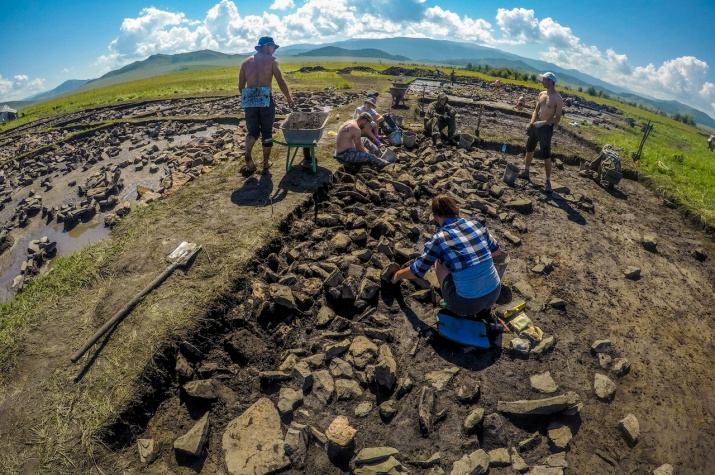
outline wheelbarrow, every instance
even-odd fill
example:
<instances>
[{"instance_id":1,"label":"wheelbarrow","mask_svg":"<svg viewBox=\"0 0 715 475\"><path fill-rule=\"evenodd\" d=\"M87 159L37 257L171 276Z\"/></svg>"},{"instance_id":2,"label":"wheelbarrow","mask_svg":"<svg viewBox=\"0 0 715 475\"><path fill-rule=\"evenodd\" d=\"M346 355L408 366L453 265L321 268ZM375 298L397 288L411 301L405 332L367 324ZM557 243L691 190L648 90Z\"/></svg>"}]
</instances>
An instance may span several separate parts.
<instances>
[{"instance_id":1,"label":"wheelbarrow","mask_svg":"<svg viewBox=\"0 0 715 475\"><path fill-rule=\"evenodd\" d=\"M406 95L409 85L407 84L393 83L393 87L390 88L390 93L392 97L392 108L397 108L401 101L403 105L406 106Z\"/></svg>"},{"instance_id":2,"label":"wheelbarrow","mask_svg":"<svg viewBox=\"0 0 715 475\"><path fill-rule=\"evenodd\" d=\"M299 149L303 149L303 155L305 160L310 160L313 173L317 173L317 160L315 154L315 147L322 136L325 127L329 119L330 114L327 112L291 112L280 126L284 136L284 142L276 139L270 139L274 142L288 147L286 158L286 171L290 171L296 156Z\"/></svg>"}]
</instances>

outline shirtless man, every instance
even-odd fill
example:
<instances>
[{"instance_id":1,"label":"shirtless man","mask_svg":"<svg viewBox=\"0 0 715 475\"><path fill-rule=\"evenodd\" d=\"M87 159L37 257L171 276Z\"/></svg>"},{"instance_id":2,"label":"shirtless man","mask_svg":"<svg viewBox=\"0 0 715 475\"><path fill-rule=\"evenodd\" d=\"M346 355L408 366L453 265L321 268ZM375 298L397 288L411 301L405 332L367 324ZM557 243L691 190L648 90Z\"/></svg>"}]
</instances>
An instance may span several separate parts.
<instances>
[{"instance_id":1,"label":"shirtless man","mask_svg":"<svg viewBox=\"0 0 715 475\"><path fill-rule=\"evenodd\" d=\"M545 163L546 181L544 187L545 193L551 193L551 173L552 169L551 154L551 141L554 125L559 123L562 113L563 102L560 94L555 91L556 76L552 72L547 72L542 75L542 83L546 90L540 93L527 130L528 139L526 144L525 163L524 171L518 177L529 180L530 167L538 141Z\"/></svg>"},{"instance_id":2,"label":"shirtless man","mask_svg":"<svg viewBox=\"0 0 715 475\"><path fill-rule=\"evenodd\" d=\"M263 166L263 173L267 172L271 164L269 160L272 144L272 129L275 118L275 105L271 91L272 83L274 76L281 91L287 99L288 104L291 108L295 106L277 61L272 55L279 46L275 44L271 37L262 37L255 48L257 53L243 61L240 70L238 87L241 94L241 105L245 112L247 132L245 144L245 153L246 167L251 173L257 169L251 155L251 151L257 139L262 136Z\"/></svg>"},{"instance_id":3,"label":"shirtless man","mask_svg":"<svg viewBox=\"0 0 715 475\"><path fill-rule=\"evenodd\" d=\"M373 117L367 112L363 112L358 115L356 119L352 119L343 123L339 128L336 139L336 149L335 158L342 163L354 165L370 164L380 168L390 165L392 162L385 160L377 156L380 152L379 148L366 137L361 138L361 130L371 123Z\"/></svg>"}]
</instances>

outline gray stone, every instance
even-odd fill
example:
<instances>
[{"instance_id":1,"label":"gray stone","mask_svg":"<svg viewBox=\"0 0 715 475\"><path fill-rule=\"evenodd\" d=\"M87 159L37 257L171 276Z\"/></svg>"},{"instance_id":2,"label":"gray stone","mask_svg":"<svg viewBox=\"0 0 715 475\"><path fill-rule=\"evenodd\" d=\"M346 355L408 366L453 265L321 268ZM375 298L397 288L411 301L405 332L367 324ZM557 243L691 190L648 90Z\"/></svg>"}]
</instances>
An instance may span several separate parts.
<instances>
[{"instance_id":1,"label":"gray stone","mask_svg":"<svg viewBox=\"0 0 715 475\"><path fill-rule=\"evenodd\" d=\"M378 362L375 368L375 379L378 384L388 389L392 389L396 383L397 375L396 377L397 366L391 351L387 345L382 345L379 350Z\"/></svg>"},{"instance_id":2,"label":"gray stone","mask_svg":"<svg viewBox=\"0 0 715 475\"><path fill-rule=\"evenodd\" d=\"M293 422L287 431L284 442L284 450L286 455L290 458L292 466L297 469L303 469L307 458L309 435L309 431L307 426Z\"/></svg>"},{"instance_id":3,"label":"gray stone","mask_svg":"<svg viewBox=\"0 0 715 475\"><path fill-rule=\"evenodd\" d=\"M363 392L359 385L356 381L349 379L338 379L335 383L335 392L337 400L349 400L357 398L362 396Z\"/></svg>"},{"instance_id":4,"label":"gray stone","mask_svg":"<svg viewBox=\"0 0 715 475\"><path fill-rule=\"evenodd\" d=\"M360 299L367 301L372 300L376 296L380 289L380 285L373 281L369 279L365 278L361 283L358 291Z\"/></svg>"},{"instance_id":5,"label":"gray stone","mask_svg":"<svg viewBox=\"0 0 715 475\"><path fill-rule=\"evenodd\" d=\"M326 345L324 349L325 353L325 358L330 361L333 358L342 354L347 351L351 344L351 341L348 339L341 341L341 342L329 345Z\"/></svg>"},{"instance_id":6,"label":"gray stone","mask_svg":"<svg viewBox=\"0 0 715 475\"><path fill-rule=\"evenodd\" d=\"M329 369L332 375L336 378L353 378L353 370L351 365L346 361L341 358L336 357L331 360L329 365Z\"/></svg>"},{"instance_id":7,"label":"gray stone","mask_svg":"<svg viewBox=\"0 0 715 475\"><path fill-rule=\"evenodd\" d=\"M396 395L398 399L402 398L412 390L414 386L414 382L412 380L409 376L404 376L406 377L399 378L397 382Z\"/></svg>"},{"instance_id":8,"label":"gray stone","mask_svg":"<svg viewBox=\"0 0 715 475\"><path fill-rule=\"evenodd\" d=\"M613 361L612 370L613 374L618 377L621 377L627 374L630 370L630 365L629 361L625 358L618 358Z\"/></svg>"},{"instance_id":9,"label":"gray stone","mask_svg":"<svg viewBox=\"0 0 715 475\"><path fill-rule=\"evenodd\" d=\"M639 424L637 418L632 414L628 414L625 418L619 421L619 427L623 436L627 443L631 446L635 446L638 440L639 436Z\"/></svg>"},{"instance_id":10,"label":"gray stone","mask_svg":"<svg viewBox=\"0 0 715 475\"><path fill-rule=\"evenodd\" d=\"M368 402L364 402L359 404L358 405L355 409L354 413L356 417L361 417L359 418L365 417L369 414L373 407L372 403Z\"/></svg>"},{"instance_id":11,"label":"gray stone","mask_svg":"<svg viewBox=\"0 0 715 475\"><path fill-rule=\"evenodd\" d=\"M407 473L407 472L399 461L390 455L385 461L371 465L364 465L352 471L354 475L373 475L394 474Z\"/></svg>"},{"instance_id":12,"label":"gray stone","mask_svg":"<svg viewBox=\"0 0 715 475\"><path fill-rule=\"evenodd\" d=\"M566 460L566 452L562 451L552 455L545 458L541 463L549 467L564 468L568 468L568 463Z\"/></svg>"},{"instance_id":13,"label":"gray stone","mask_svg":"<svg viewBox=\"0 0 715 475\"><path fill-rule=\"evenodd\" d=\"M555 340L553 336L545 337L545 338L530 351L530 356L537 358L537 359L552 350L555 345Z\"/></svg>"},{"instance_id":14,"label":"gray stone","mask_svg":"<svg viewBox=\"0 0 715 475\"><path fill-rule=\"evenodd\" d=\"M352 342L350 346L349 351L353 358L353 363L357 369L363 369L370 363L371 363L378 353L378 347L367 338L361 335L356 337Z\"/></svg>"},{"instance_id":15,"label":"gray stone","mask_svg":"<svg viewBox=\"0 0 715 475\"><path fill-rule=\"evenodd\" d=\"M482 422L484 418L484 412L485 412L483 408L474 408L470 413L465 420L463 424L463 428L467 434L472 434L478 427Z\"/></svg>"},{"instance_id":16,"label":"gray stone","mask_svg":"<svg viewBox=\"0 0 715 475\"><path fill-rule=\"evenodd\" d=\"M335 462L339 460L349 460L354 452L355 442L354 438L357 430L350 426L348 419L343 416L338 416L333 421L325 432L325 435L328 441L328 456L331 461Z\"/></svg>"},{"instance_id":17,"label":"gray stone","mask_svg":"<svg viewBox=\"0 0 715 475\"><path fill-rule=\"evenodd\" d=\"M459 385L456 392L456 396L459 401L464 404L469 404L475 402L479 398L480 394L481 387L479 382L467 377L462 380Z\"/></svg>"},{"instance_id":18,"label":"gray stone","mask_svg":"<svg viewBox=\"0 0 715 475\"><path fill-rule=\"evenodd\" d=\"M436 390L440 391L444 390L447 385L451 382L454 377L460 370L458 367L453 367L451 368L437 371L433 371L425 375L425 380L433 386Z\"/></svg>"},{"instance_id":19,"label":"gray stone","mask_svg":"<svg viewBox=\"0 0 715 475\"><path fill-rule=\"evenodd\" d=\"M674 469L672 465L666 463L657 468L653 471L653 475L673 475L674 473Z\"/></svg>"},{"instance_id":20,"label":"gray stone","mask_svg":"<svg viewBox=\"0 0 715 475\"><path fill-rule=\"evenodd\" d=\"M149 464L155 460L158 454L154 449L155 449L154 439L138 439L137 444L138 452L140 457L140 461L143 463Z\"/></svg>"},{"instance_id":21,"label":"gray stone","mask_svg":"<svg viewBox=\"0 0 715 475\"><path fill-rule=\"evenodd\" d=\"M319 327L324 327L330 324L333 319L335 318L335 314L333 310L326 306L322 306L318 313L316 324Z\"/></svg>"},{"instance_id":22,"label":"gray stone","mask_svg":"<svg viewBox=\"0 0 715 475\"><path fill-rule=\"evenodd\" d=\"M306 363L310 369L317 369L323 366L326 359L326 353L317 353L317 354L304 358L302 361Z\"/></svg>"},{"instance_id":23,"label":"gray stone","mask_svg":"<svg viewBox=\"0 0 715 475\"><path fill-rule=\"evenodd\" d=\"M498 412L521 415L547 415L561 412L571 407L579 402L579 396L575 393L569 390L566 394L538 400L522 400L510 402L502 401L498 401L497 408Z\"/></svg>"},{"instance_id":24,"label":"gray stone","mask_svg":"<svg viewBox=\"0 0 715 475\"><path fill-rule=\"evenodd\" d=\"M567 303L565 300L558 298L554 298L549 302L549 306L553 308L561 310L565 310Z\"/></svg>"},{"instance_id":25,"label":"gray stone","mask_svg":"<svg viewBox=\"0 0 715 475\"><path fill-rule=\"evenodd\" d=\"M633 266L629 266L624 270L624 274L627 279L632 280L638 280L641 276L641 268Z\"/></svg>"},{"instance_id":26,"label":"gray stone","mask_svg":"<svg viewBox=\"0 0 715 475\"><path fill-rule=\"evenodd\" d=\"M289 388L281 388L279 394L279 400L277 406L279 412L283 417L293 412L297 407L303 403L303 393Z\"/></svg>"},{"instance_id":27,"label":"gray stone","mask_svg":"<svg viewBox=\"0 0 715 475\"><path fill-rule=\"evenodd\" d=\"M283 363L279 366L279 371L292 371L297 363L298 363L298 357L295 353L291 353L284 359Z\"/></svg>"},{"instance_id":28,"label":"gray stone","mask_svg":"<svg viewBox=\"0 0 715 475\"><path fill-rule=\"evenodd\" d=\"M441 464L441 460L442 461L440 452L436 452L436 453L432 455L429 459L425 460L411 460L409 463L416 466L420 468L428 468L437 465Z\"/></svg>"},{"instance_id":29,"label":"gray stone","mask_svg":"<svg viewBox=\"0 0 715 475\"><path fill-rule=\"evenodd\" d=\"M615 396L616 386L614 382L610 380L607 376L596 373L594 381L594 390L598 399L607 402L612 401Z\"/></svg>"},{"instance_id":30,"label":"gray stone","mask_svg":"<svg viewBox=\"0 0 715 475\"><path fill-rule=\"evenodd\" d=\"M490 460L489 456L484 450L480 449L464 456L459 460L454 463L451 473L451 475L479 475L488 473L489 470Z\"/></svg>"},{"instance_id":31,"label":"gray stone","mask_svg":"<svg viewBox=\"0 0 715 475\"><path fill-rule=\"evenodd\" d=\"M372 447L361 449L353 461L357 465L374 464L383 462L390 457L399 453L397 449L390 447Z\"/></svg>"},{"instance_id":32,"label":"gray stone","mask_svg":"<svg viewBox=\"0 0 715 475\"><path fill-rule=\"evenodd\" d=\"M345 252L351 243L351 239L347 234L341 233L337 233L330 241L330 242L337 252Z\"/></svg>"},{"instance_id":33,"label":"gray stone","mask_svg":"<svg viewBox=\"0 0 715 475\"><path fill-rule=\"evenodd\" d=\"M313 378L314 378L312 394L322 403L326 405L330 403L334 394L335 386L333 378L327 370L318 370L313 373Z\"/></svg>"},{"instance_id":34,"label":"gray stone","mask_svg":"<svg viewBox=\"0 0 715 475\"><path fill-rule=\"evenodd\" d=\"M531 300L535 298L536 294L532 286L526 281L521 280L514 283L514 287L521 296L527 299Z\"/></svg>"},{"instance_id":35,"label":"gray stone","mask_svg":"<svg viewBox=\"0 0 715 475\"><path fill-rule=\"evenodd\" d=\"M185 380L191 380L194 376L194 371L184 356L180 353L178 353L176 361L175 370L180 379Z\"/></svg>"},{"instance_id":36,"label":"gray stone","mask_svg":"<svg viewBox=\"0 0 715 475\"><path fill-rule=\"evenodd\" d=\"M531 346L530 340L523 338L513 338L509 344L509 348L512 354L526 358L528 358L530 352Z\"/></svg>"},{"instance_id":37,"label":"gray stone","mask_svg":"<svg viewBox=\"0 0 715 475\"><path fill-rule=\"evenodd\" d=\"M549 394L556 392L558 389L558 387L552 378L549 371L541 374L534 375L530 377L530 381L532 389L537 392Z\"/></svg>"},{"instance_id":38,"label":"gray stone","mask_svg":"<svg viewBox=\"0 0 715 475\"><path fill-rule=\"evenodd\" d=\"M245 474L264 475L277 472L286 468L290 465L290 459L285 455L284 438L282 433L280 417L276 408L268 398L261 398L240 416L229 423L222 437L222 450L227 473L231 475L241 475Z\"/></svg>"},{"instance_id":39,"label":"gray stone","mask_svg":"<svg viewBox=\"0 0 715 475\"><path fill-rule=\"evenodd\" d=\"M392 277L397 270L400 270L400 266L395 263L391 263L384 267L381 273L381 280L387 283L390 283Z\"/></svg>"},{"instance_id":40,"label":"gray stone","mask_svg":"<svg viewBox=\"0 0 715 475\"><path fill-rule=\"evenodd\" d=\"M179 451L192 456L197 457L200 455L206 442L208 437L209 425L208 417L209 413L207 412L186 434L176 439L173 446L175 450Z\"/></svg>"},{"instance_id":41,"label":"gray stone","mask_svg":"<svg viewBox=\"0 0 715 475\"><path fill-rule=\"evenodd\" d=\"M272 283L269 287L269 291L271 298L276 304L289 309L295 309L295 301L290 287L282 285L276 283Z\"/></svg>"},{"instance_id":42,"label":"gray stone","mask_svg":"<svg viewBox=\"0 0 715 475\"><path fill-rule=\"evenodd\" d=\"M510 453L511 451L511 466L514 471L519 472L524 472L530 468L519 454L516 449L512 447Z\"/></svg>"},{"instance_id":43,"label":"gray stone","mask_svg":"<svg viewBox=\"0 0 715 475\"><path fill-rule=\"evenodd\" d=\"M612 345L611 341L606 339L607 340L597 340L592 344L591 349L592 354L607 353L611 351Z\"/></svg>"},{"instance_id":44,"label":"gray stone","mask_svg":"<svg viewBox=\"0 0 715 475\"><path fill-rule=\"evenodd\" d=\"M208 401L212 401L218 398L218 390L217 386L221 384L211 378L207 380L199 380L186 383L183 388L187 395L194 398Z\"/></svg>"},{"instance_id":45,"label":"gray stone","mask_svg":"<svg viewBox=\"0 0 715 475\"><path fill-rule=\"evenodd\" d=\"M548 440L553 451L562 451L566 450L573 436L570 428L562 423L556 422L551 422L547 428L548 434Z\"/></svg>"},{"instance_id":46,"label":"gray stone","mask_svg":"<svg viewBox=\"0 0 715 475\"><path fill-rule=\"evenodd\" d=\"M511 457L507 448L496 448L498 449L491 450L488 454L490 461L490 467L505 467L511 465Z\"/></svg>"},{"instance_id":47,"label":"gray stone","mask_svg":"<svg viewBox=\"0 0 715 475\"><path fill-rule=\"evenodd\" d=\"M652 253L657 253L657 247L658 241L656 235L647 234L643 236L643 242L642 240L643 248Z\"/></svg>"},{"instance_id":48,"label":"gray stone","mask_svg":"<svg viewBox=\"0 0 715 475\"><path fill-rule=\"evenodd\" d=\"M301 387L303 391L306 391L312 387L314 381L314 377L308 365L305 361L301 361L296 364L293 369L293 376Z\"/></svg>"},{"instance_id":49,"label":"gray stone","mask_svg":"<svg viewBox=\"0 0 715 475\"><path fill-rule=\"evenodd\" d=\"M428 386L422 388L418 410L419 424L421 432L426 435L432 431L434 424L434 418L433 414L435 394L434 393L434 389Z\"/></svg>"},{"instance_id":50,"label":"gray stone","mask_svg":"<svg viewBox=\"0 0 715 475\"><path fill-rule=\"evenodd\" d=\"M379 405L378 409L381 416L386 419L392 419L396 415L397 411L397 406L396 401L391 399L386 401Z\"/></svg>"}]
</instances>

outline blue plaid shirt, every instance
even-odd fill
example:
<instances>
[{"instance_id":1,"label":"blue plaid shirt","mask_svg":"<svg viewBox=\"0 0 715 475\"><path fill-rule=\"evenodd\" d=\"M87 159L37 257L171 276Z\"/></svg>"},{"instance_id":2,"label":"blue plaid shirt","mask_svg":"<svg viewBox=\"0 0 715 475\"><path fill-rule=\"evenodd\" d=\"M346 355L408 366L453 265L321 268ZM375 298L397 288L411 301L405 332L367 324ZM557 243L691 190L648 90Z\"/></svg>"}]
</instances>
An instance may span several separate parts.
<instances>
[{"instance_id":1,"label":"blue plaid shirt","mask_svg":"<svg viewBox=\"0 0 715 475\"><path fill-rule=\"evenodd\" d=\"M498 249L498 243L490 235L487 229L479 223L474 221L468 221L462 218L453 217L447 219L434 235L425 245L423 253L418 257L410 267L411 272L418 277L422 277L433 265L437 259L453 272L457 272L491 259L491 253Z\"/></svg>"}]
</instances>

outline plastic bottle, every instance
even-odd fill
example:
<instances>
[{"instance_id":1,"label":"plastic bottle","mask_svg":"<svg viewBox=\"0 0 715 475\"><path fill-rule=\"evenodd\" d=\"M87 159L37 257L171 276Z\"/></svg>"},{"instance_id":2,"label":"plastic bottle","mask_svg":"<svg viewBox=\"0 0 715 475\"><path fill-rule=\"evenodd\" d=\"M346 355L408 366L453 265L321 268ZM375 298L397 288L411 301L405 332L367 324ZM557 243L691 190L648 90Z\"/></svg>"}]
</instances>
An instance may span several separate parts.
<instances>
[{"instance_id":1,"label":"plastic bottle","mask_svg":"<svg viewBox=\"0 0 715 475\"><path fill-rule=\"evenodd\" d=\"M506 143L504 143L501 150L501 153L504 154L506 153L506 149L507 147Z\"/></svg>"}]
</instances>

